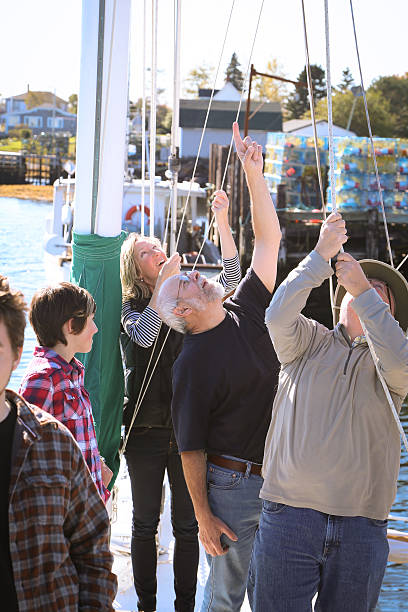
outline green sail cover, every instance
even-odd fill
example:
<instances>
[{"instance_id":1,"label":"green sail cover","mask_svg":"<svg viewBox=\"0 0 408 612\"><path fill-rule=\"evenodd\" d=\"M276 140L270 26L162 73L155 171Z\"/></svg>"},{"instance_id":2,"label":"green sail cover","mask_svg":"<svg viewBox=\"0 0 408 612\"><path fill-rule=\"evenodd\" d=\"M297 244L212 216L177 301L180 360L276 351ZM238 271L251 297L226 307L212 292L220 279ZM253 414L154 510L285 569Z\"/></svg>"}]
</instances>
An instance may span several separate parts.
<instances>
[{"instance_id":1,"label":"green sail cover","mask_svg":"<svg viewBox=\"0 0 408 612\"><path fill-rule=\"evenodd\" d=\"M85 365L85 386L90 395L99 449L114 475L108 488L112 488L118 472L120 460L118 451L120 442L123 406L124 386L123 371L119 343L121 307L120 250L127 233L123 232L118 236L113 238L100 236L95 234L85 235L73 234L73 256L71 279L73 283L88 290L94 298L97 306L95 320L98 330L94 337L92 351L87 354L77 354L78 359Z\"/></svg>"}]
</instances>

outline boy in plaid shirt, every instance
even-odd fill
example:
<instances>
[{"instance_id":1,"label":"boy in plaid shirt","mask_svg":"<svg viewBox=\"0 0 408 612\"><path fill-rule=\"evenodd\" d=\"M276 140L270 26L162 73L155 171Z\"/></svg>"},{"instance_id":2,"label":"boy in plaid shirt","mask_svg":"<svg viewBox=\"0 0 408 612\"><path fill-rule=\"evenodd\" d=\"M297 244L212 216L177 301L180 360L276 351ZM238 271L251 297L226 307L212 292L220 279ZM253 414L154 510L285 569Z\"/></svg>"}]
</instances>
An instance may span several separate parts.
<instances>
[{"instance_id":1,"label":"boy in plaid shirt","mask_svg":"<svg viewBox=\"0 0 408 612\"><path fill-rule=\"evenodd\" d=\"M49 414L29 404L18 394L6 388L11 374L20 361L24 339L26 305L22 293L10 290L7 280L0 275L0 488L0 562L2 593L2 610L9 612L73 612L96 610L113 612L113 602L117 586L116 576L111 572L112 556L109 550L109 521L107 512L84 461L81 451L66 427Z\"/></svg>"},{"instance_id":2,"label":"boy in plaid shirt","mask_svg":"<svg viewBox=\"0 0 408 612\"><path fill-rule=\"evenodd\" d=\"M101 458L98 449L89 395L84 386L84 365L74 357L75 353L86 353L91 350L93 335L98 331L93 319L96 307L93 297L84 289L70 283L64 282L58 285L39 290L32 299L29 316L39 344L35 349L33 357L29 364L20 387L20 393L28 402L50 413L68 428L80 447L93 479L102 498L106 501L109 496L107 487L113 474Z\"/></svg>"}]
</instances>

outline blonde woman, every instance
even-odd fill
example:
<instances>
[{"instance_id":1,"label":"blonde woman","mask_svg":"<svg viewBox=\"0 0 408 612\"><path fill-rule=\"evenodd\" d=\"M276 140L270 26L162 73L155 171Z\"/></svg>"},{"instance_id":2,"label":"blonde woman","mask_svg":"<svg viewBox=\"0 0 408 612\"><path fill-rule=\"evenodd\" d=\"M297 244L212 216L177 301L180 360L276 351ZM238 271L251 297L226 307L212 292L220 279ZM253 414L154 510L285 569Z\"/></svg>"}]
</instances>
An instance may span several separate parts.
<instances>
[{"instance_id":1,"label":"blonde woman","mask_svg":"<svg viewBox=\"0 0 408 612\"><path fill-rule=\"evenodd\" d=\"M181 461L175 440L171 416L171 368L180 351L183 337L181 333L171 330L140 406L130 433L125 453L132 487L133 509L132 538L131 549L135 588L138 596L138 609L147 612L156 611L156 568L157 558L155 537L159 521L162 487L166 468L171 490L171 517L175 542L173 568L174 566L175 610L181 612L193 612L194 608L199 551L197 534L198 530L193 508L184 478ZM157 239L146 238L132 232L123 244L121 255L121 276L123 297L122 316L122 352L125 369L125 397L124 424L127 432L153 350L148 379L169 329L162 323L156 308L156 300L160 286L167 278L180 272L180 258L177 253L168 259ZM217 191L212 206L220 233L223 269L218 279L227 293L238 285L241 275L238 255L228 222L228 199L224 191Z\"/></svg>"}]
</instances>

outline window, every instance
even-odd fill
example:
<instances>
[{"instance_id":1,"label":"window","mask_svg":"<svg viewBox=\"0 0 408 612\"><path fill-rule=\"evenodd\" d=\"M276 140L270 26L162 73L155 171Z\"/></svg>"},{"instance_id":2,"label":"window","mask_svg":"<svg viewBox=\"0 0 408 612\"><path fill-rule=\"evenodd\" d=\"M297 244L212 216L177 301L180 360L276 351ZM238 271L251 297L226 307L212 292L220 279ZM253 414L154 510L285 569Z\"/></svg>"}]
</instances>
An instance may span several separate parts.
<instances>
[{"instance_id":1,"label":"window","mask_svg":"<svg viewBox=\"0 0 408 612\"><path fill-rule=\"evenodd\" d=\"M55 127L53 128L63 129L63 121L64 121L62 117L48 117L47 120L47 127L50 128Z\"/></svg>"},{"instance_id":2,"label":"window","mask_svg":"<svg viewBox=\"0 0 408 612\"><path fill-rule=\"evenodd\" d=\"M31 128L41 128L43 125L43 121L41 116L36 116L32 115L34 116L25 116L24 119L24 124Z\"/></svg>"}]
</instances>

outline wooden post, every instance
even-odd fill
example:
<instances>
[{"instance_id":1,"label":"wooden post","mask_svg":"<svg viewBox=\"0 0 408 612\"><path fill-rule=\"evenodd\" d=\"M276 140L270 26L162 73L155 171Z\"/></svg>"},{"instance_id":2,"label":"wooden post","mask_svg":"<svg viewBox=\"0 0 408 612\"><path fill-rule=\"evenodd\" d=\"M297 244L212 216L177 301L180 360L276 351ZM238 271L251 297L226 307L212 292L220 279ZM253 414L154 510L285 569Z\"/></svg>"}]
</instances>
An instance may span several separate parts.
<instances>
[{"instance_id":1,"label":"wooden post","mask_svg":"<svg viewBox=\"0 0 408 612\"><path fill-rule=\"evenodd\" d=\"M245 119L244 132L244 136L245 138L248 134L249 115L250 111L251 93L252 82L252 78L253 76L256 72L254 68L253 64L251 64L250 76L249 81L248 93L246 107Z\"/></svg>"},{"instance_id":2,"label":"wooden post","mask_svg":"<svg viewBox=\"0 0 408 612\"><path fill-rule=\"evenodd\" d=\"M379 237L378 214L378 208L373 208L368 210L367 215L367 222L366 245L366 257L372 259L378 259L379 253Z\"/></svg>"}]
</instances>

